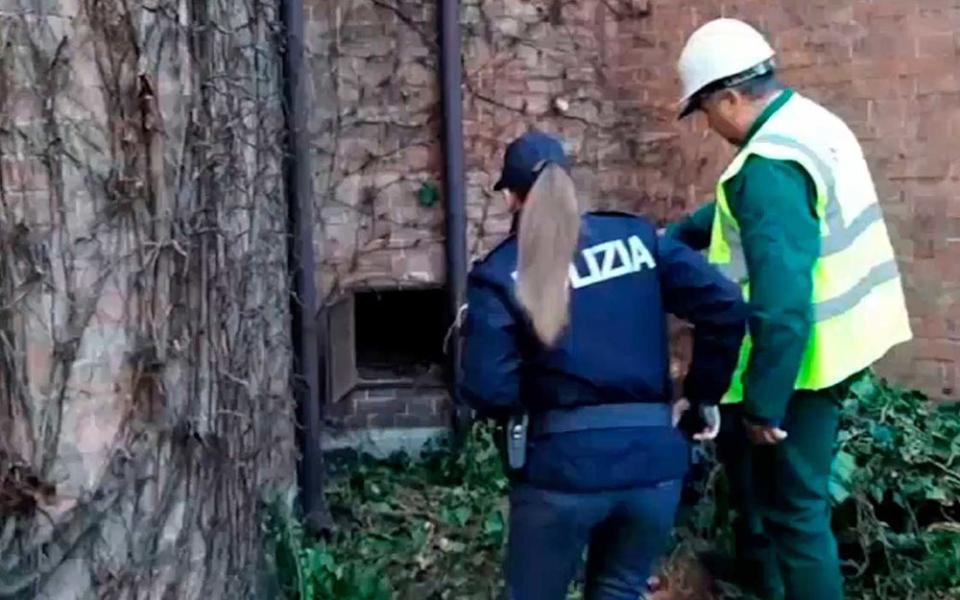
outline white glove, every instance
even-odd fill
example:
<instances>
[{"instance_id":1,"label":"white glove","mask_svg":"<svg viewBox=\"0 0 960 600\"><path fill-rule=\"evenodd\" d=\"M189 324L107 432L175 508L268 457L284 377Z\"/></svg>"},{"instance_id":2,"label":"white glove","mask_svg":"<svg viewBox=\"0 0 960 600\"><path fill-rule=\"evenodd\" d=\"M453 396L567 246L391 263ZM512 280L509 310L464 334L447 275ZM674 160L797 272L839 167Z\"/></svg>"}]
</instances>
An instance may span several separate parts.
<instances>
[{"instance_id":1,"label":"white glove","mask_svg":"<svg viewBox=\"0 0 960 600\"><path fill-rule=\"evenodd\" d=\"M700 414L706 425L703 431L693 436L694 440L703 442L715 439L719 433L721 424L721 419L719 407L715 406L700 405L699 410ZM673 404L672 418L674 428L678 425L683 415L691 407L689 402L686 398L682 398Z\"/></svg>"},{"instance_id":2,"label":"white glove","mask_svg":"<svg viewBox=\"0 0 960 600\"><path fill-rule=\"evenodd\" d=\"M683 415L690 407L689 401L685 398L681 398L672 404L672 423L673 427L677 427Z\"/></svg>"},{"instance_id":3,"label":"white glove","mask_svg":"<svg viewBox=\"0 0 960 600\"><path fill-rule=\"evenodd\" d=\"M700 405L700 413L706 425L702 432L693 436L696 441L707 441L715 439L719 434L721 423L721 417L719 407L715 405L712 406Z\"/></svg>"}]
</instances>

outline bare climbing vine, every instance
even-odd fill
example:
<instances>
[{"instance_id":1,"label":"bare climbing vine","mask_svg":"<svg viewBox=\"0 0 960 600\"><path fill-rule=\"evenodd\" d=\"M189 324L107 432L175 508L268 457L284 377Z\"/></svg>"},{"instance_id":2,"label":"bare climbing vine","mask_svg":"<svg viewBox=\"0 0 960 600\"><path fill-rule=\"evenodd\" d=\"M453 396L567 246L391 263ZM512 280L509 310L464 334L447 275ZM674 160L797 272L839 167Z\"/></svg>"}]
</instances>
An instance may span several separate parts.
<instances>
[{"instance_id":1,"label":"bare climbing vine","mask_svg":"<svg viewBox=\"0 0 960 600\"><path fill-rule=\"evenodd\" d=\"M623 95L618 78L625 76L612 59L603 39L610 24L632 32L629 43L636 48L655 44L639 25L650 15L650 3L636 0L582 3L571 0L510 1L506 0L469 0L462 3L464 132L466 142L468 253L480 258L507 234L510 218L499 195L492 190L505 142L530 126L558 132L574 144L575 174L589 207L640 210L660 221L688 210L692 184L704 169L701 152L710 152L709 145L692 145L694 156L679 153L674 107L640 102L612 102ZM320 110L314 115L318 202L324 248L322 267L327 300L359 286L384 287L443 282L443 206L418 206L418 191L431 184L441 188L442 156L437 3L408 0L340 0L316 16L322 33L312 45ZM674 369L679 376L684 362L683 332L676 327L679 351ZM596 7L585 23L583 6ZM418 269L403 261L413 255ZM425 255L436 258L423 269Z\"/></svg>"},{"instance_id":2,"label":"bare climbing vine","mask_svg":"<svg viewBox=\"0 0 960 600\"><path fill-rule=\"evenodd\" d=\"M322 108L315 117L317 154L321 159L317 190L327 253L323 262L328 297L371 281L376 285L407 283L411 274L377 259L389 253L401 255L443 242L443 221L436 207L417 207L417 190L427 184L439 184L443 150L440 146L441 106L437 73L439 61L436 4L402 0L347 0L332 3L329 10L318 16L323 34L313 47ZM520 3L497 0L472 0L461 4L464 59L464 100L470 253L479 257L504 234L509 219L493 190L491 177L498 165L505 141L524 127L543 127L569 135L580 146L575 157L593 206L641 208L661 217L686 207L689 189L636 190L635 182L601 179L610 166L651 170L682 157L669 150L677 135L648 132L651 124L660 126L673 121L672 107L637 108L636 103L616 107L603 99L615 94L616 77L599 41L584 35L580 3L563 0L542 0ZM649 2L605 2L606 18L614 22L638 22L650 15ZM429 273L433 283L442 280L442 270ZM646 43L640 32L636 44Z\"/></svg>"},{"instance_id":3,"label":"bare climbing vine","mask_svg":"<svg viewBox=\"0 0 960 600\"><path fill-rule=\"evenodd\" d=\"M265 486L288 484L293 474L293 412L290 399L286 217L280 172L283 142L278 56L282 49L276 0L162 1L82 0L74 13L66 2L51 11L49 2L22 0L18 9L0 16L5 47L0 72L0 413L0 597L55 597L66 589L81 597L238 597L253 584L249 567L258 562L257 496Z\"/></svg>"}]
</instances>

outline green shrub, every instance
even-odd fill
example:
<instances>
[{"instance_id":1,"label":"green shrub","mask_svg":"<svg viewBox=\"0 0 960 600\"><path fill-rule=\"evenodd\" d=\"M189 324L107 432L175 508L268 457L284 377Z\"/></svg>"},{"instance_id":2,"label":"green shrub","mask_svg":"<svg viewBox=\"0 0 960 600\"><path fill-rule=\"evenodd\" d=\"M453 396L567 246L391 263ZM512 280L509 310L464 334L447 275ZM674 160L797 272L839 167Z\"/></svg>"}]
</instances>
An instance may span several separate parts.
<instances>
[{"instance_id":1,"label":"green shrub","mask_svg":"<svg viewBox=\"0 0 960 600\"><path fill-rule=\"evenodd\" d=\"M919 394L889 387L874 377L866 377L854 385L844 407L839 448L831 490L836 505L834 523L842 553L849 563L851 595L871 599L902 598L960 598L960 528L957 523L960 507L960 405L931 403Z\"/></svg>"},{"instance_id":2,"label":"green shrub","mask_svg":"<svg viewBox=\"0 0 960 600\"><path fill-rule=\"evenodd\" d=\"M461 450L455 453L445 446L428 451L417 463L400 456L383 462L364 457L336 461L327 484L327 496L337 527L328 540L309 542L289 510L275 497L268 503L266 533L271 561L285 598L337 600L375 600L394 598L423 600L429 598L483 599L495 597L500 587L500 558L505 532L505 492L507 488L489 427L477 426Z\"/></svg>"},{"instance_id":3,"label":"green shrub","mask_svg":"<svg viewBox=\"0 0 960 600\"><path fill-rule=\"evenodd\" d=\"M436 448L416 462L400 457L382 462L364 457L337 463L328 482L328 498L338 528L328 540L308 541L284 498L273 498L266 511L265 528L269 569L275 570L283 596L293 599L356 600L453 598L466 600L496 598L501 586L500 565L505 530L507 486L490 427L477 424L462 449ZM960 492L960 405L933 405L918 394L890 388L872 376L855 383L844 408L838 453L831 485L835 505L834 522L847 575L849 597L871 600L960 598L960 526L957 521ZM732 546L729 505L722 473L714 468L701 490L702 501L682 515L678 530L678 557L689 551L717 550L729 553Z\"/></svg>"}]
</instances>

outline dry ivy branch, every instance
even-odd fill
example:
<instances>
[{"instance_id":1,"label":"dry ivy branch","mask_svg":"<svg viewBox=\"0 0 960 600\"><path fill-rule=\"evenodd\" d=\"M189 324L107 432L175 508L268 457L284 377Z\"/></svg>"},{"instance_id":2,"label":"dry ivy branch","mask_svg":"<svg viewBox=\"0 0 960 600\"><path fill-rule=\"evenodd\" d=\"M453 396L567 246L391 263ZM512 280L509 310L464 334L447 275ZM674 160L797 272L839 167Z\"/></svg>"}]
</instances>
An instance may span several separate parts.
<instances>
[{"instance_id":1,"label":"dry ivy branch","mask_svg":"<svg viewBox=\"0 0 960 600\"><path fill-rule=\"evenodd\" d=\"M538 126L559 132L575 145L576 175L588 204L596 208L639 210L661 220L687 209L692 181L700 178L702 145L694 145L695 157L677 151L673 107L624 101L617 78L622 76L594 21L606 14L605 32L612 26L635 32L626 45L640 47L650 43L638 23L648 16L645 2L611 2L583 13L583 3L567 0L468 0L462 4L468 236L470 256L481 257L506 233L510 218L492 185L505 142L528 126ZM311 41L317 98L313 118L318 210L324 257L321 263L327 300L350 288L366 285L387 286L422 282L424 270L430 282L442 282L443 226L441 206L417 207L418 190L425 184L440 183L442 161L436 3L407 0L338 0L313 13L315 35ZM566 100L567 110L558 109L557 98Z\"/></svg>"},{"instance_id":2,"label":"dry ivy branch","mask_svg":"<svg viewBox=\"0 0 960 600\"><path fill-rule=\"evenodd\" d=\"M436 4L401 0L341 0L314 14L320 35L312 41L319 109L314 114L318 199L327 257L322 265L328 297L365 281L401 283L407 275L387 258L410 250L407 232L416 231L421 255L428 244L439 245L443 238L441 210L416 207L418 189L425 183L439 182L441 169L440 116ZM650 125L673 130L673 108L608 102L619 94L600 35L584 23L580 3L561 0L523 2L471 0L462 4L465 130L467 143L468 221L471 255L482 255L505 231L509 219L490 186L505 140L525 127L538 126L560 131L579 147L575 156L584 179L584 193L594 207L640 209L661 218L686 207L690 186L662 178L660 162L684 160L680 153L664 150L677 142L675 133L649 133ZM606 19L612 23L640 21L649 15L648 2L606 2ZM650 190L637 191L644 168L656 180ZM635 169L637 178L625 184L612 170ZM570 107L562 111L551 102L561 97ZM440 280L443 270L434 266L430 276ZM687 173L696 178L696 169L669 169Z\"/></svg>"},{"instance_id":3,"label":"dry ivy branch","mask_svg":"<svg viewBox=\"0 0 960 600\"><path fill-rule=\"evenodd\" d=\"M81 0L77 14L50 12L49 2L23 0L18 13L0 18L8 45L2 60L0 159L0 411L0 597L56 597L68 590L85 597L238 597L250 588L259 557L257 496L266 485L289 485L294 472L293 413L290 399L286 214L280 169L283 141L278 59L281 48L276 0L162 0L146 3L123 0Z\"/></svg>"}]
</instances>

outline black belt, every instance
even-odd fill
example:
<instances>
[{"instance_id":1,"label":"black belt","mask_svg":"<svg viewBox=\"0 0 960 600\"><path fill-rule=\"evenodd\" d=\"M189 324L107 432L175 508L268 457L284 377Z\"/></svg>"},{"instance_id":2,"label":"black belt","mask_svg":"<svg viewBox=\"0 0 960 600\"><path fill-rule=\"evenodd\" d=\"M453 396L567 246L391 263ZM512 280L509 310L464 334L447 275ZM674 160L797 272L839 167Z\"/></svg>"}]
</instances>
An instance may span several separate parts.
<instances>
[{"instance_id":1,"label":"black belt","mask_svg":"<svg viewBox=\"0 0 960 600\"><path fill-rule=\"evenodd\" d=\"M571 409L557 409L533 415L530 419L530 433L534 435L567 433L594 430L642 427L672 427L672 410L670 405L665 403L632 403L630 404L608 404L578 407Z\"/></svg>"}]
</instances>

